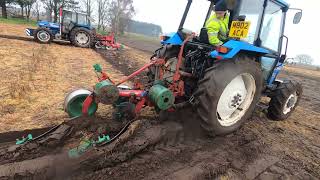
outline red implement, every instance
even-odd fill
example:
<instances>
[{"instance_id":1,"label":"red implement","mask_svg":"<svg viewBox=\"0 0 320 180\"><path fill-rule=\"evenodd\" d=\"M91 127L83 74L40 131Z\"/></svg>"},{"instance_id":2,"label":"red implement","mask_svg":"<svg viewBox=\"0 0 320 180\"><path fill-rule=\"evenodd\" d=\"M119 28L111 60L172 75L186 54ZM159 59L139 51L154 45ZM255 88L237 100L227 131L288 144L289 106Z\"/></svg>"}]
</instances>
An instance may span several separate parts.
<instances>
[{"instance_id":1,"label":"red implement","mask_svg":"<svg viewBox=\"0 0 320 180\"><path fill-rule=\"evenodd\" d=\"M120 49L122 47L121 44L117 43L115 39L114 33L109 34L111 35L103 35L97 34L96 37L97 41L95 45L95 47L99 49L103 48L108 49Z\"/></svg>"}]
</instances>

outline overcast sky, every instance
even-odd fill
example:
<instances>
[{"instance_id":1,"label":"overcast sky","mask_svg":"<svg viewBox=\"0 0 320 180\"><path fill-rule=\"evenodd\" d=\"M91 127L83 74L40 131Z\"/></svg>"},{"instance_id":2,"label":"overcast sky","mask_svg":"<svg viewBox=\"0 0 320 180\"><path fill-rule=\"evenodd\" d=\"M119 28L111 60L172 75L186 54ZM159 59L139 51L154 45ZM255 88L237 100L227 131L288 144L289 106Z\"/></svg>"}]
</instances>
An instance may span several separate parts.
<instances>
[{"instance_id":1,"label":"overcast sky","mask_svg":"<svg viewBox=\"0 0 320 180\"><path fill-rule=\"evenodd\" d=\"M292 19L295 12L292 12L288 14L285 33L289 38L288 57L293 57L299 54L307 53L314 58L316 64L320 65L320 46L317 44L320 43L320 27L317 23L320 21L318 11L320 7L320 0L286 0L293 7L304 9L303 10L303 16L299 25L292 25ZM137 12L134 18L136 20L158 24L162 26L164 32L172 32L176 31L179 25L187 0L134 0L134 5ZM209 4L206 0L193 0L193 6L189 14L185 27L195 31L199 31L203 23Z\"/></svg>"}]
</instances>

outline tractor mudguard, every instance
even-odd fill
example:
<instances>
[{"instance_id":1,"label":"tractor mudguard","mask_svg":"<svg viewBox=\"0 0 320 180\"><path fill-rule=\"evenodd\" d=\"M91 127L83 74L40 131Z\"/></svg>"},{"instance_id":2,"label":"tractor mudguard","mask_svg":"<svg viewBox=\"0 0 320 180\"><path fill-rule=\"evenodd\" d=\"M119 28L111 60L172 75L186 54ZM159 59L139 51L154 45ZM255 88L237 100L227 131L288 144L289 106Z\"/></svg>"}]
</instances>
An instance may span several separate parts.
<instances>
[{"instance_id":1,"label":"tractor mudguard","mask_svg":"<svg viewBox=\"0 0 320 180\"><path fill-rule=\"evenodd\" d=\"M59 23L55 23L46 21L40 21L36 24L40 27L45 27L51 29L60 29L60 24Z\"/></svg>"},{"instance_id":2,"label":"tractor mudguard","mask_svg":"<svg viewBox=\"0 0 320 180\"><path fill-rule=\"evenodd\" d=\"M94 28L88 25L80 24L75 24L75 27L73 28L80 27L85 28L89 30L93 30Z\"/></svg>"},{"instance_id":3,"label":"tractor mudguard","mask_svg":"<svg viewBox=\"0 0 320 180\"><path fill-rule=\"evenodd\" d=\"M167 44L176 45L180 45L184 42L183 41L180 37L178 33L171 33L165 36L169 37L168 38L167 40L163 40L162 39L161 44L165 45Z\"/></svg>"},{"instance_id":4,"label":"tractor mudguard","mask_svg":"<svg viewBox=\"0 0 320 180\"><path fill-rule=\"evenodd\" d=\"M216 50L211 52L210 54L212 58L217 58L219 55L220 59L230 59L234 57L241 51L253 52L258 54L259 55L264 55L269 53L269 50L259 47L252 45L246 42L233 40L229 40L229 41L222 45L223 46L228 48L229 50L229 52L224 54L225 53L220 53L217 51Z\"/></svg>"},{"instance_id":5,"label":"tractor mudguard","mask_svg":"<svg viewBox=\"0 0 320 180\"><path fill-rule=\"evenodd\" d=\"M60 24L46 21L40 21L37 23L38 27L43 28L45 28L49 30L54 37L55 37L56 34L60 32Z\"/></svg>"}]
</instances>

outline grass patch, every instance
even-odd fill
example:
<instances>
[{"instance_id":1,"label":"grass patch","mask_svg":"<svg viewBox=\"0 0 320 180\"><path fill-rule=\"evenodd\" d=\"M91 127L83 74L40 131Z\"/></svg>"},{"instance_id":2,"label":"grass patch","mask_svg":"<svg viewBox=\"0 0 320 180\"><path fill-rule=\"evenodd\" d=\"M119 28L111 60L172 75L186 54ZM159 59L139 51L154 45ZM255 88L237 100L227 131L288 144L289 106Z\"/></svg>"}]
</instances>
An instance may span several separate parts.
<instances>
[{"instance_id":1,"label":"grass patch","mask_svg":"<svg viewBox=\"0 0 320 180\"><path fill-rule=\"evenodd\" d=\"M102 35L108 35L109 33L107 30L97 29L97 33L98 33Z\"/></svg>"},{"instance_id":2,"label":"grass patch","mask_svg":"<svg viewBox=\"0 0 320 180\"><path fill-rule=\"evenodd\" d=\"M141 34L131 33L125 33L125 35L123 37L134 40L148 42L152 43L156 43L159 44L160 40L159 38L155 37L146 36Z\"/></svg>"},{"instance_id":3,"label":"grass patch","mask_svg":"<svg viewBox=\"0 0 320 180\"><path fill-rule=\"evenodd\" d=\"M20 24L25 25L36 26L37 22L37 21L32 20L28 20L19 18L12 18L8 17L8 19L7 19L0 17L0 23L13 24Z\"/></svg>"},{"instance_id":4,"label":"grass patch","mask_svg":"<svg viewBox=\"0 0 320 180\"><path fill-rule=\"evenodd\" d=\"M137 41L147 43L158 44L156 45L160 44L160 38L148 36L140 34L133 33L127 32L125 32L125 34L120 36L119 38L125 38L133 41ZM98 33L102 35L111 35L111 33L110 29L108 30L104 30L106 31L101 30L97 30L97 34ZM118 38L117 35L116 38Z\"/></svg>"}]
</instances>

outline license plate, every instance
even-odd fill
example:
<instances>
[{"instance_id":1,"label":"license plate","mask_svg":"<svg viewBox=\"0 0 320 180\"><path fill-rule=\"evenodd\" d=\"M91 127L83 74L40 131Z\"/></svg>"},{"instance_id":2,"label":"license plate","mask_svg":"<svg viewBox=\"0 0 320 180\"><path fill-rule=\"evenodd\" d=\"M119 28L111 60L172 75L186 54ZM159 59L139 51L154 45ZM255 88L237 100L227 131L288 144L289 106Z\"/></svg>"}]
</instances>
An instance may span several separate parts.
<instances>
[{"instance_id":1,"label":"license plate","mask_svg":"<svg viewBox=\"0 0 320 180\"><path fill-rule=\"evenodd\" d=\"M249 30L250 26L251 23L248 21L233 21L229 32L229 37L234 38L246 38L248 35Z\"/></svg>"}]
</instances>

